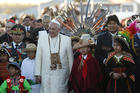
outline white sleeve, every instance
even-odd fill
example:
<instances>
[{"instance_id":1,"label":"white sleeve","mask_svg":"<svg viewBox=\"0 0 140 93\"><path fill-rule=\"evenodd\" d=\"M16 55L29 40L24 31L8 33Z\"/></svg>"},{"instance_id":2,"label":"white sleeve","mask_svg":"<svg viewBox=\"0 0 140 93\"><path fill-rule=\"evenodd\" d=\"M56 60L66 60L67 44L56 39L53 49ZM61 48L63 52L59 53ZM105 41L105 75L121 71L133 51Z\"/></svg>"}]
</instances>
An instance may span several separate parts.
<instances>
[{"instance_id":1,"label":"white sleeve","mask_svg":"<svg viewBox=\"0 0 140 93\"><path fill-rule=\"evenodd\" d=\"M24 69L25 65L25 59L24 59L21 66L21 75L24 76L25 76L25 67Z\"/></svg>"},{"instance_id":2,"label":"white sleeve","mask_svg":"<svg viewBox=\"0 0 140 93\"><path fill-rule=\"evenodd\" d=\"M67 49L67 53L69 64L69 73L70 75L71 71L73 63L73 54L71 42L71 38L68 38Z\"/></svg>"},{"instance_id":3,"label":"white sleeve","mask_svg":"<svg viewBox=\"0 0 140 93\"><path fill-rule=\"evenodd\" d=\"M36 75L41 76L42 62L42 50L41 46L42 42L41 44L42 40L42 38L40 37L38 41L37 49L36 53L35 64L35 74L33 75Z\"/></svg>"}]
</instances>

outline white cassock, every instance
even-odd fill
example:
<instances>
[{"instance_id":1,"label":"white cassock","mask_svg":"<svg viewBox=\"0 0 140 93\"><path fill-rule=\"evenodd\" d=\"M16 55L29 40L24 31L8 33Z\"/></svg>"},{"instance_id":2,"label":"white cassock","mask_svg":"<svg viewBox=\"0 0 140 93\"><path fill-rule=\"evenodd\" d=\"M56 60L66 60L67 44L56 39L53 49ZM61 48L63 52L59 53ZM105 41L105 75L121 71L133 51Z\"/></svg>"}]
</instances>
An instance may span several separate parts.
<instances>
[{"instance_id":1,"label":"white cassock","mask_svg":"<svg viewBox=\"0 0 140 93\"><path fill-rule=\"evenodd\" d=\"M35 59L32 59L32 60L27 57L27 58L23 60L21 67L21 73L24 77L25 76L26 79L29 79L35 82L34 71L35 63ZM31 93L40 93L40 84L34 84L36 85L31 85L31 90L32 88Z\"/></svg>"},{"instance_id":2,"label":"white cassock","mask_svg":"<svg viewBox=\"0 0 140 93\"><path fill-rule=\"evenodd\" d=\"M37 49L36 58L35 71L35 75L40 75L41 77L41 92L39 93L67 93L68 91L68 87L67 87L69 76L70 75L73 62L73 56L71 42L71 38L60 34L58 34L58 36L54 38L50 38L50 47L49 46L48 39L48 35L43 35L39 37ZM62 65L62 69L51 70L50 68L51 64L50 55L50 49L52 53L57 53L59 49L59 43L61 37L60 47L60 51L59 56L60 54L60 60ZM60 39L59 37L60 35Z\"/></svg>"}]
</instances>

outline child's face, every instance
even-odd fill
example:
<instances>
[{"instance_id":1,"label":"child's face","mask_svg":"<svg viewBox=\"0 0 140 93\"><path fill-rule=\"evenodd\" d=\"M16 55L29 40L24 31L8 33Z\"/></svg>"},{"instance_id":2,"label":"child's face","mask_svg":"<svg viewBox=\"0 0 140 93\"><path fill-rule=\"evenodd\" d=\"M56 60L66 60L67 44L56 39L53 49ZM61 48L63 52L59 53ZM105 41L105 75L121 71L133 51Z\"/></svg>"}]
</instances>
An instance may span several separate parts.
<instances>
[{"instance_id":1,"label":"child's face","mask_svg":"<svg viewBox=\"0 0 140 93\"><path fill-rule=\"evenodd\" d=\"M84 55L88 54L89 50L89 47L82 47L84 48L80 48L80 51L82 55Z\"/></svg>"},{"instance_id":2,"label":"child's face","mask_svg":"<svg viewBox=\"0 0 140 93\"><path fill-rule=\"evenodd\" d=\"M122 48L121 47L119 43L118 42L114 42L114 49L116 53L117 51L117 53L121 51Z\"/></svg>"},{"instance_id":3,"label":"child's face","mask_svg":"<svg viewBox=\"0 0 140 93\"><path fill-rule=\"evenodd\" d=\"M1 55L0 58L0 62L7 62L8 60L8 55Z\"/></svg>"},{"instance_id":4,"label":"child's face","mask_svg":"<svg viewBox=\"0 0 140 93\"><path fill-rule=\"evenodd\" d=\"M36 52L34 51L29 51L28 50L27 55L30 59L34 59L35 57Z\"/></svg>"},{"instance_id":5,"label":"child's face","mask_svg":"<svg viewBox=\"0 0 140 93\"><path fill-rule=\"evenodd\" d=\"M10 76L14 76L19 73L19 70L12 66L10 66L8 70L9 70L9 72Z\"/></svg>"}]
</instances>

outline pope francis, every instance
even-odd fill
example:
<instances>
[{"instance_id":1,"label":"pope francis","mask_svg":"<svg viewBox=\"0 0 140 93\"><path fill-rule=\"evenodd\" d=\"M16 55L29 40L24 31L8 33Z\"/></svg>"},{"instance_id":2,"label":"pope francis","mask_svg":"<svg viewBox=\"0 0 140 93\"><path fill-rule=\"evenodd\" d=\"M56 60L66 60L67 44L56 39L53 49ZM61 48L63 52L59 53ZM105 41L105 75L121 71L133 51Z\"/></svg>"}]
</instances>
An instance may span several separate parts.
<instances>
[{"instance_id":1,"label":"pope francis","mask_svg":"<svg viewBox=\"0 0 140 93\"><path fill-rule=\"evenodd\" d=\"M41 89L40 93L67 93L68 91L68 87L67 87L69 76L70 75L73 62L73 55L72 50L71 41L70 37L69 37L59 34L61 27L59 22L55 20L53 20L50 22L49 29L49 34L43 35L40 36L38 42L36 57L35 70L35 74L37 82L41 82Z\"/></svg>"}]
</instances>

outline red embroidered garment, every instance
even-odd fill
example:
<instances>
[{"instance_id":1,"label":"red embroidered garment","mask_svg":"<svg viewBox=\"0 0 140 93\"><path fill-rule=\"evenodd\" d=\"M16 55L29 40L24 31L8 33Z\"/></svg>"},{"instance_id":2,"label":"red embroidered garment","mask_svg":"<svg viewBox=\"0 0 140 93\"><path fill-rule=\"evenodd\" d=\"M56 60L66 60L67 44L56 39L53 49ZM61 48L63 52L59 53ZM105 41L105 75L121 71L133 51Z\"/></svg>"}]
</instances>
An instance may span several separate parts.
<instances>
[{"instance_id":1,"label":"red embroidered garment","mask_svg":"<svg viewBox=\"0 0 140 93\"><path fill-rule=\"evenodd\" d=\"M20 90L20 93L26 93L29 91L25 92L27 91L24 91L24 86L23 85L25 77L24 76L20 76L16 77L16 81L14 82L13 83L13 78L12 80L10 76L6 79L7 81L7 86L8 84L7 93L12 93L12 90L11 89L13 85L19 86Z\"/></svg>"},{"instance_id":2,"label":"red embroidered garment","mask_svg":"<svg viewBox=\"0 0 140 93\"><path fill-rule=\"evenodd\" d=\"M83 65L82 69L82 73L84 80L85 80L87 76L87 63L92 56L91 54L88 54L86 59L83 59L81 54L79 57L80 61L80 62L84 62L82 63Z\"/></svg>"},{"instance_id":3,"label":"red embroidered garment","mask_svg":"<svg viewBox=\"0 0 140 93\"><path fill-rule=\"evenodd\" d=\"M0 77L1 81L0 79L0 86L2 82L8 77L9 73L7 68L8 62L0 62Z\"/></svg>"},{"instance_id":4,"label":"red embroidered garment","mask_svg":"<svg viewBox=\"0 0 140 93\"><path fill-rule=\"evenodd\" d=\"M88 54L87 58L83 61L83 64L80 70L79 67L81 64L81 59L82 61L81 55L75 59L73 65L71 74L69 82L69 91L73 89L74 89L74 93L100 93L99 90L100 92L99 88L100 82L101 84L102 76L101 71L98 63L95 58L92 57L91 54Z\"/></svg>"}]
</instances>

